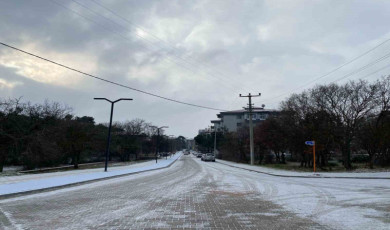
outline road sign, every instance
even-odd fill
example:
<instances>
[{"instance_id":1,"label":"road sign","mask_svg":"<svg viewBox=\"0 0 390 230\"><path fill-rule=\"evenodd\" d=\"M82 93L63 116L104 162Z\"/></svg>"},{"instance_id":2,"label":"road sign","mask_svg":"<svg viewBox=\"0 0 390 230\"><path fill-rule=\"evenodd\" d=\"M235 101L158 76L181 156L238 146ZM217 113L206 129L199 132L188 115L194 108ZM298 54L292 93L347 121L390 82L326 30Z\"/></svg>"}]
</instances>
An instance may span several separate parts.
<instances>
[{"instance_id":1,"label":"road sign","mask_svg":"<svg viewBox=\"0 0 390 230\"><path fill-rule=\"evenodd\" d=\"M315 141L305 141L305 144L310 146L314 146L315 145Z\"/></svg>"}]
</instances>

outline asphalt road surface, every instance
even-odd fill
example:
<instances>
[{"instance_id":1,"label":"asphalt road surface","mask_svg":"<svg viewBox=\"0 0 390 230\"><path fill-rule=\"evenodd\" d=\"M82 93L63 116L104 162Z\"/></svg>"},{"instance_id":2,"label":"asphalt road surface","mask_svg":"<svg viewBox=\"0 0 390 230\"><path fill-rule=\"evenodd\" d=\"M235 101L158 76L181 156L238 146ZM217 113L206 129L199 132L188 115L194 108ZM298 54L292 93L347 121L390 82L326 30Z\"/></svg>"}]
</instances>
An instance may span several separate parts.
<instances>
[{"instance_id":1,"label":"asphalt road surface","mask_svg":"<svg viewBox=\"0 0 390 230\"><path fill-rule=\"evenodd\" d=\"M373 180L285 178L270 176L230 167L216 162L203 162L192 156L183 156L170 168L69 188L9 199L0 201L0 229L390 229L390 186L388 180L372 181Z\"/></svg>"}]
</instances>

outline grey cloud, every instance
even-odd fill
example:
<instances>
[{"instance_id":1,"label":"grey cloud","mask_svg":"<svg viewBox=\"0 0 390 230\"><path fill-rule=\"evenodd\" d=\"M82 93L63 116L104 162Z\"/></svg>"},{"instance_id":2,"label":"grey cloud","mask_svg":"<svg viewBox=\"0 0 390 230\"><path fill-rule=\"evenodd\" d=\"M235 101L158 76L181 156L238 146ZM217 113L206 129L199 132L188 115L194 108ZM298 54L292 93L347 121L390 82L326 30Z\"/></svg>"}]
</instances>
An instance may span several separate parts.
<instances>
[{"instance_id":1,"label":"grey cloud","mask_svg":"<svg viewBox=\"0 0 390 230\"><path fill-rule=\"evenodd\" d=\"M147 41L134 35L137 28L117 18L91 1L77 1L126 27L125 29L89 12L71 1L55 0L98 22L111 30L127 35L126 39L72 13L49 0L28 1L24 0L0 1L0 31L2 41L19 46L31 42L37 43L44 57L46 52L86 55L96 61L96 75L137 88L177 99L213 107L234 109L241 108L247 102L238 98L238 93L262 92L263 96L254 102L262 105L262 100L274 97L328 71L379 43L390 35L388 28L390 2L386 1L209 1L156 1L99 1L137 25L169 42L165 43L146 34ZM75 73L82 81L82 85L75 87L56 86L37 82L15 74L16 69L0 66L0 79L24 82L10 90L0 89L1 96L23 97L38 102L48 98L66 103L75 108L75 113L95 116L99 122L106 122L108 115L106 105L94 102L91 98L101 96L113 98L122 97L134 97L134 101L129 104L118 104L115 114L117 121L139 117L151 122L170 126L168 134L192 136L201 128L210 124L208 120L215 119L215 111L201 110L161 100L91 79ZM382 49L339 71L334 77L341 76L385 54L390 48L387 44ZM153 78L146 80L146 74L141 71L138 76L130 76L131 69L155 71ZM0 55L6 55L5 48L0 46ZM267 106L276 106L282 97ZM363 75L357 75L350 78L355 79ZM201 31L203 25L210 25ZM92 60L85 59L86 64ZM62 62L59 56L56 61Z\"/></svg>"}]
</instances>

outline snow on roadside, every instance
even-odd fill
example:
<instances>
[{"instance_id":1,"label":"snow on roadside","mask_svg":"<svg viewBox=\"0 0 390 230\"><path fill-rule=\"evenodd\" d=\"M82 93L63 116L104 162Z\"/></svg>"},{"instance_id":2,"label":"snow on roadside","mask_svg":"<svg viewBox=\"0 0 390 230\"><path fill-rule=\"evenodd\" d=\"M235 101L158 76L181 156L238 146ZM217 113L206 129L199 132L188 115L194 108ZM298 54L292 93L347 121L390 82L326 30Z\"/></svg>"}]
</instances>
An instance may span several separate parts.
<instances>
[{"instance_id":1,"label":"snow on roadside","mask_svg":"<svg viewBox=\"0 0 390 230\"><path fill-rule=\"evenodd\" d=\"M316 179L299 178L295 179L279 178L275 180L274 186L277 188L278 193L271 200L276 203L297 214L301 217L305 217L337 229L389 229L389 224L384 221L388 214L379 207L378 204L390 205L390 198L389 194L390 184L388 180L343 179L324 179L320 178Z\"/></svg>"},{"instance_id":2,"label":"snow on roadside","mask_svg":"<svg viewBox=\"0 0 390 230\"><path fill-rule=\"evenodd\" d=\"M57 172L29 174L21 175L10 176L0 177L0 184L13 183L32 180L36 179L40 179L54 177L73 175L88 174L94 172L102 172L103 168L92 168L90 169L75 170L59 171ZM134 168L143 167L155 164L155 160L151 160L149 161L123 166L109 167L108 168L109 171L114 171L127 169Z\"/></svg>"},{"instance_id":3,"label":"snow on roadside","mask_svg":"<svg viewBox=\"0 0 390 230\"><path fill-rule=\"evenodd\" d=\"M166 160L164 159L160 159L157 164L151 164L139 167L134 167L123 169L110 170L107 172L103 172L101 168L99 172L91 172L87 173L80 171L78 171L82 173L67 175L63 175L47 177L42 175L40 175L44 177L38 178L34 178L29 180L7 183L0 184L0 196L5 195L17 193L37 190L50 188L83 182L100 179L123 175L140 172L152 170L166 167L169 165L181 156L181 152L171 157Z\"/></svg>"},{"instance_id":4,"label":"snow on roadside","mask_svg":"<svg viewBox=\"0 0 390 230\"><path fill-rule=\"evenodd\" d=\"M241 169L219 164L219 168L228 170L234 175L250 184L255 184L256 189L261 193L264 198L282 206L287 210L296 214L300 217L307 218L324 225L337 229L389 229L390 224L388 220L389 216L390 198L390 180L384 179L379 179L371 180L365 179L337 178L295 178L277 177L260 173L256 173ZM241 164L232 163L236 166Z\"/></svg>"},{"instance_id":5,"label":"snow on roadside","mask_svg":"<svg viewBox=\"0 0 390 230\"><path fill-rule=\"evenodd\" d=\"M315 173L315 174L311 172L299 172L291 171L276 169L254 165L254 166L246 164L231 162L232 161L218 160L217 161L224 164L233 166L252 170L265 173L267 174L271 174L283 176L294 176L317 177L344 177L346 178L353 177L370 178L368 177L385 178L390 178L390 172L345 172L341 173L333 172L327 172Z\"/></svg>"}]
</instances>

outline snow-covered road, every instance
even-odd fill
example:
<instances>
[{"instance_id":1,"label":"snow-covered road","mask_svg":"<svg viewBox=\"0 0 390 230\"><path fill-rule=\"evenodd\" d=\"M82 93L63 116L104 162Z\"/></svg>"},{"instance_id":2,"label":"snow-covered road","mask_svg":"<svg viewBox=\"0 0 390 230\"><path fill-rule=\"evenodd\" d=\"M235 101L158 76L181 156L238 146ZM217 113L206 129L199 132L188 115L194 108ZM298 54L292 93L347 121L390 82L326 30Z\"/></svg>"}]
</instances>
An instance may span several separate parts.
<instances>
[{"instance_id":1,"label":"snow-covered road","mask_svg":"<svg viewBox=\"0 0 390 230\"><path fill-rule=\"evenodd\" d=\"M256 173L211 162L203 162L191 156L183 156L169 168L59 190L9 199L0 201L0 228L21 229L131 229L155 228L168 229L174 228L218 229L390 229L390 180L333 179L323 178L283 178Z\"/></svg>"}]
</instances>

